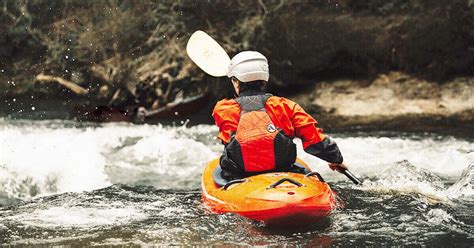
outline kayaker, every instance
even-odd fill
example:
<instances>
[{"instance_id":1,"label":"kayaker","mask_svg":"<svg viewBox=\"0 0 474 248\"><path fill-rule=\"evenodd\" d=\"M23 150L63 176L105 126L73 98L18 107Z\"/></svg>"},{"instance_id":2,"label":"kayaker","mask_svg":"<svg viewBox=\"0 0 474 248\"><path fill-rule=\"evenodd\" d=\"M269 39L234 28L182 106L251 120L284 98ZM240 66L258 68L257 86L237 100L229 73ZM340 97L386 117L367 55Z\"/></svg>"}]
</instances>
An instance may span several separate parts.
<instances>
[{"instance_id":1,"label":"kayaker","mask_svg":"<svg viewBox=\"0 0 474 248\"><path fill-rule=\"evenodd\" d=\"M223 99L216 104L212 114L219 131L218 137L225 146L223 154L220 158L221 176L228 181L252 175L273 171L290 171L299 170L294 165L296 158L296 146L293 142L293 138L297 137L302 139L304 151L328 162L331 169L340 171L348 168L343 163L343 158L337 144L324 134L317 126L317 121L310 115L305 112L300 105L288 99L267 94L264 90L269 78L268 62L265 56L255 51L243 51L234 56L231 61L227 75L231 82L237 97L233 99Z\"/></svg>"}]
</instances>

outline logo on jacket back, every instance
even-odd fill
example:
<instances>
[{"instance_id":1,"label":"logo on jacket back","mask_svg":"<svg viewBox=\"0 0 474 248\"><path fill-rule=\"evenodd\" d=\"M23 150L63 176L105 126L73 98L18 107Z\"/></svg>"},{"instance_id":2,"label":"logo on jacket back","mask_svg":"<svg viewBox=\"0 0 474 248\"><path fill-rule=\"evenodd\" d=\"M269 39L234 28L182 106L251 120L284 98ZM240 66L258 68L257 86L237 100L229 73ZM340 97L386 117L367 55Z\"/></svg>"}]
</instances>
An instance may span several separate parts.
<instances>
[{"instance_id":1,"label":"logo on jacket back","mask_svg":"<svg viewBox=\"0 0 474 248\"><path fill-rule=\"evenodd\" d=\"M271 133L275 132L276 131L276 127L271 123L267 125L267 131Z\"/></svg>"}]
</instances>

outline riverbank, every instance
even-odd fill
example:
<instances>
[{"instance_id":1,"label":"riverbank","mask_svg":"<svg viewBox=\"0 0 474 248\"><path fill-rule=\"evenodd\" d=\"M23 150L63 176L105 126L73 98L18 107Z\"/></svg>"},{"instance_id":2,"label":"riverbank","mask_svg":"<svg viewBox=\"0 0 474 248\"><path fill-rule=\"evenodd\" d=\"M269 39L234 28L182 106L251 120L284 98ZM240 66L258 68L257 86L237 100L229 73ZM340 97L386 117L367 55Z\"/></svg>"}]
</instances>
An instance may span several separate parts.
<instances>
[{"instance_id":1,"label":"riverbank","mask_svg":"<svg viewBox=\"0 0 474 248\"><path fill-rule=\"evenodd\" d=\"M290 92L284 89L272 88L271 92L276 95L284 96L297 102L320 122L320 126L329 131L344 131L359 130L368 131L377 130L417 132L436 132L454 134L459 134L466 137L474 137L474 77L459 77L443 83L432 82L399 72L391 72L386 74L381 74L372 80L366 79L341 79L316 82L312 85L306 86L297 92ZM33 90L16 96L4 96L0 100L6 103L0 107L0 116L16 119L75 119L79 121L91 121L89 117L84 119L83 112L75 112L80 106L94 106L101 103L89 98L70 95L66 92L59 94L47 94ZM207 99L200 105L191 105L191 114L183 115L178 113L165 118L145 119L145 123L181 123L186 120L194 124L212 124L211 112L213 107L220 97L213 96ZM96 117L93 121L107 121L107 118ZM123 121L127 119L112 118L108 121ZM222 88L225 83L223 79L218 81ZM117 115L121 115L120 111L113 109ZM112 110L103 112L110 115Z\"/></svg>"},{"instance_id":2,"label":"riverbank","mask_svg":"<svg viewBox=\"0 0 474 248\"><path fill-rule=\"evenodd\" d=\"M417 78L398 72L392 72L387 74L381 74L373 80L337 80L318 83L303 92L297 94L291 98L300 104L312 114L324 125L332 129L391 130L416 131L441 131L446 130L458 132L472 133L474 129L474 77L460 77L440 84Z\"/></svg>"},{"instance_id":3,"label":"riverbank","mask_svg":"<svg viewBox=\"0 0 474 248\"><path fill-rule=\"evenodd\" d=\"M445 81L463 75L473 76L472 22L474 14L474 6L470 0L429 2L413 0L382 1L346 1L300 2L296 1L266 2L249 0L237 2L219 1L176 2L171 1L141 2L113 0L95 3L84 1L31 2L9 1L0 10L0 28L5 31L0 34L0 95L20 100L20 95L41 99L62 97L65 103L76 97L97 106L128 108L132 105L155 110L180 100L208 94L217 99L224 97L227 85L206 75L186 56L186 43L193 32L200 29L208 33L232 56L243 50L258 50L268 57L272 83L277 93L299 87L305 88L331 78L373 78L391 71L400 71L441 84Z\"/></svg>"}]
</instances>

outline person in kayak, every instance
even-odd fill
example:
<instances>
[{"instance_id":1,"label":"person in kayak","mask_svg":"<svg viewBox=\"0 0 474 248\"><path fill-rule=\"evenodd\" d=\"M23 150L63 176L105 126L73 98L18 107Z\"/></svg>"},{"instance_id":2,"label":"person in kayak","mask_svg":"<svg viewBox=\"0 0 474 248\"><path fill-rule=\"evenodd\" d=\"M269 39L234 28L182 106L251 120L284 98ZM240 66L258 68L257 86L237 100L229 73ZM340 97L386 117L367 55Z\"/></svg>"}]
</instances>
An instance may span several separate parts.
<instances>
[{"instance_id":1,"label":"person in kayak","mask_svg":"<svg viewBox=\"0 0 474 248\"><path fill-rule=\"evenodd\" d=\"M293 138L297 137L302 139L304 151L328 162L331 169L340 171L348 168L343 163L343 158L337 144L322 132L317 126L317 122L312 116L305 112L301 106L288 99L267 94L264 90L269 78L268 62L265 56L255 51L243 51L234 56L231 60L227 76L231 81L237 97L233 99L224 99L216 103L212 115L219 130L218 138L225 146L224 151L220 158L221 176L227 180L233 180L257 174L275 171L297 171L301 169L295 166L296 156L296 146L293 142Z\"/></svg>"}]
</instances>

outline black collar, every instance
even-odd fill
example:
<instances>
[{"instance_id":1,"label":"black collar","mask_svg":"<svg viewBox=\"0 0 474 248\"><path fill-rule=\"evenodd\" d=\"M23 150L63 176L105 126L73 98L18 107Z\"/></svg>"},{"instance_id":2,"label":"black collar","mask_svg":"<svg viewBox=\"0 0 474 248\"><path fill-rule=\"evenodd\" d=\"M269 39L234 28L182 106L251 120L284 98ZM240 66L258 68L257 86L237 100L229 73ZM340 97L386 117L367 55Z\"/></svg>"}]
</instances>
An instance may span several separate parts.
<instances>
[{"instance_id":1,"label":"black collar","mask_svg":"<svg viewBox=\"0 0 474 248\"><path fill-rule=\"evenodd\" d=\"M259 91L244 91L246 92L241 92L239 95L239 97L243 96L247 96L262 95L266 94L265 92Z\"/></svg>"}]
</instances>

